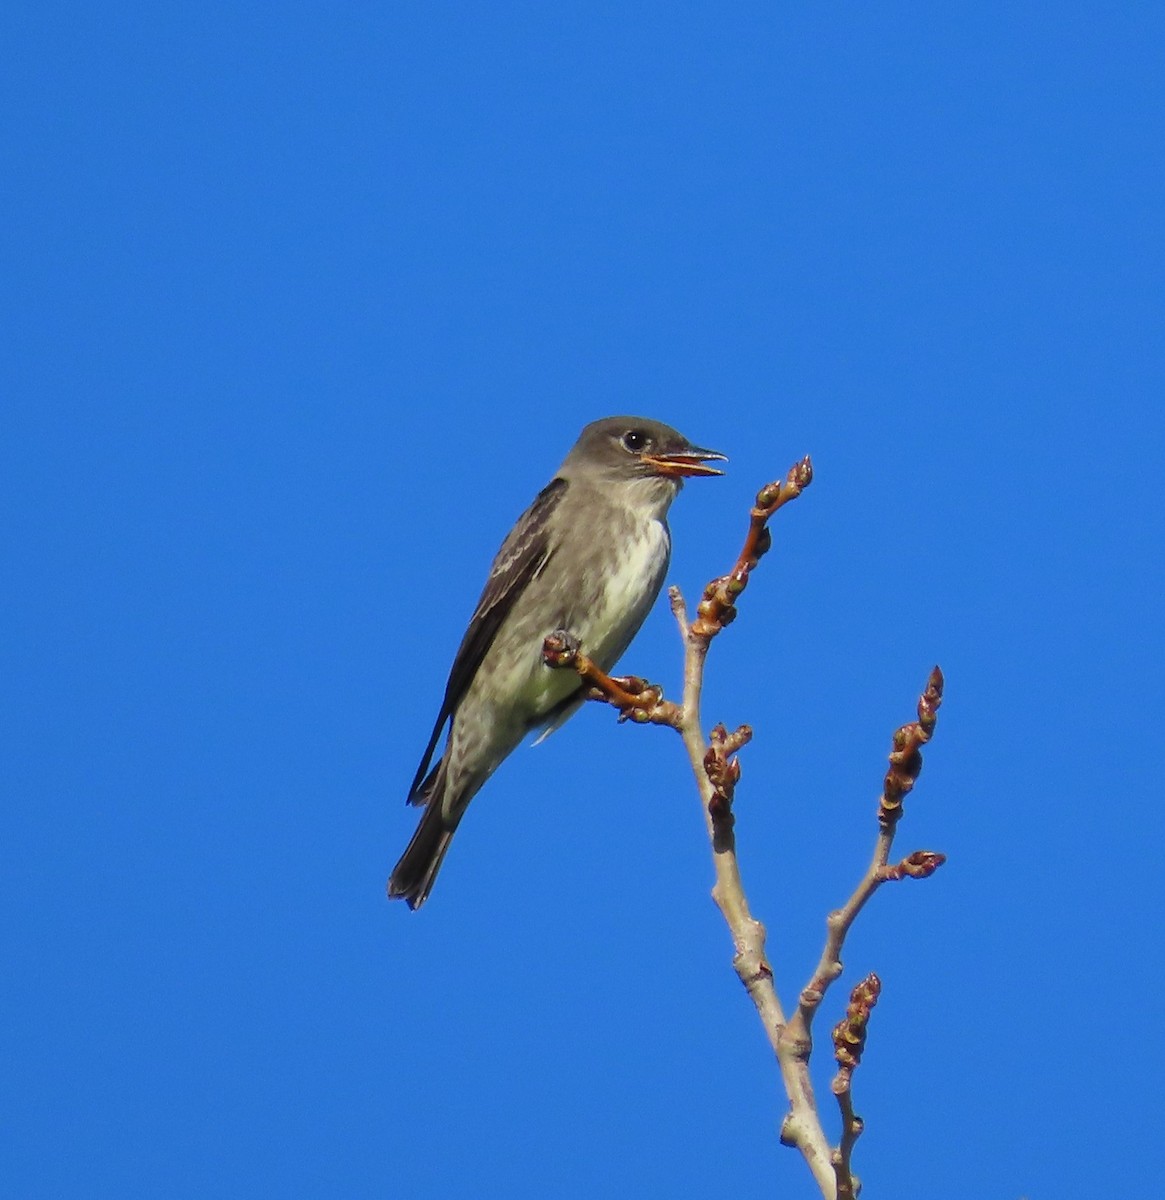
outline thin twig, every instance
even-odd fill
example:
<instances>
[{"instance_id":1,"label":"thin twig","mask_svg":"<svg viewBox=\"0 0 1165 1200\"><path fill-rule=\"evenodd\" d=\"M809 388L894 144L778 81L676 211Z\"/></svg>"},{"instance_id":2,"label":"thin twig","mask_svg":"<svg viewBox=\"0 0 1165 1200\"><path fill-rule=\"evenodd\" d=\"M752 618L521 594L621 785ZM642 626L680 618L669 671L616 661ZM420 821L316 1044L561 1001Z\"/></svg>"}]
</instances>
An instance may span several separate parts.
<instances>
[{"instance_id":1,"label":"thin twig","mask_svg":"<svg viewBox=\"0 0 1165 1200\"><path fill-rule=\"evenodd\" d=\"M837 1098L842 1120L842 1132L839 1144L831 1157L835 1174L837 1200L854 1200L860 1190L860 1182L852 1173L852 1153L857 1140L864 1128L864 1123L854 1110L852 1100L852 1077L864 1050L869 1018L881 992L881 982L876 974L871 973L853 989L845 1017L833 1030L833 1041L839 1069L832 1083L832 1090Z\"/></svg>"},{"instance_id":2,"label":"thin twig","mask_svg":"<svg viewBox=\"0 0 1165 1200\"><path fill-rule=\"evenodd\" d=\"M902 800L914 785L922 766L921 748L933 735L944 682L941 670L936 665L918 702L918 721L901 727L894 734L887 772L878 809L879 829L871 862L859 883L843 907L828 914L824 948L813 976L800 994L798 1010L790 1024L788 1036L811 1044L810 1031L813 1019L829 987L842 973L841 951L854 920L873 894L883 883L908 877L925 878L945 862L945 855L930 851L917 851L892 867L888 861L897 825L902 813Z\"/></svg>"},{"instance_id":3,"label":"thin twig","mask_svg":"<svg viewBox=\"0 0 1165 1200\"><path fill-rule=\"evenodd\" d=\"M771 546L771 536L767 522L785 504L797 498L812 481L813 475L811 459L807 456L791 468L784 480L768 484L758 492L750 516L750 526L736 564L728 574L713 580L706 587L697 610L697 616L690 628L693 637L709 640L735 619L735 602L746 587L751 572Z\"/></svg>"},{"instance_id":4,"label":"thin twig","mask_svg":"<svg viewBox=\"0 0 1165 1200\"><path fill-rule=\"evenodd\" d=\"M619 719L642 723L654 723L679 728L680 709L678 705L664 699L661 688L637 676L611 677L582 652L574 636L560 630L548 636L543 643L543 660L549 666L559 668L573 668L587 686L586 699L604 701L619 710Z\"/></svg>"}]
</instances>

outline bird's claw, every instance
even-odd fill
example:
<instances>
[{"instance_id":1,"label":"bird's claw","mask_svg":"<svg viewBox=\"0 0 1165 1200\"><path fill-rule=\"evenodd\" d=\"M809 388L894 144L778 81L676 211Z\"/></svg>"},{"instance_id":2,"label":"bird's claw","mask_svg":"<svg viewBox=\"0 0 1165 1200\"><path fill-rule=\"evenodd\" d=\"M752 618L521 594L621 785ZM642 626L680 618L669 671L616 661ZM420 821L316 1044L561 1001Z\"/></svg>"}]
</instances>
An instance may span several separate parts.
<instances>
[{"instance_id":1,"label":"bird's claw","mask_svg":"<svg viewBox=\"0 0 1165 1200\"><path fill-rule=\"evenodd\" d=\"M558 629L544 639L543 648L543 658L547 665L554 667L565 667L573 665L581 651L581 640L565 629Z\"/></svg>"}]
</instances>

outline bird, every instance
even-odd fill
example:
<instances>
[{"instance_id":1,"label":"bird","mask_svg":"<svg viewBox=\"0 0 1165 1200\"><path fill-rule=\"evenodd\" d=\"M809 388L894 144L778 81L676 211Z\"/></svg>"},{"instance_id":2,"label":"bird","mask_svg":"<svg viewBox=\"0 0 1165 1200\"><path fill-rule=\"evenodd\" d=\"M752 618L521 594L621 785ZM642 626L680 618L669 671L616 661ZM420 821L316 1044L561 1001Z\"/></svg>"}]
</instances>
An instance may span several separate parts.
<instances>
[{"instance_id":1,"label":"bird","mask_svg":"<svg viewBox=\"0 0 1165 1200\"><path fill-rule=\"evenodd\" d=\"M543 738L567 720L583 702L583 685L575 672L547 667L542 656L543 641L551 633L564 633L608 674L635 636L660 592L670 559L671 539L665 516L687 477L722 475L710 462L725 461L724 454L696 446L667 424L641 417L615 415L587 425L550 482L544 487L502 543L452 665L436 721L407 796L407 804L424 807L415 832L387 882L388 897L403 898L413 911L424 905L469 802L527 734L541 728ZM439 761L430 766L446 725L449 733Z\"/></svg>"}]
</instances>

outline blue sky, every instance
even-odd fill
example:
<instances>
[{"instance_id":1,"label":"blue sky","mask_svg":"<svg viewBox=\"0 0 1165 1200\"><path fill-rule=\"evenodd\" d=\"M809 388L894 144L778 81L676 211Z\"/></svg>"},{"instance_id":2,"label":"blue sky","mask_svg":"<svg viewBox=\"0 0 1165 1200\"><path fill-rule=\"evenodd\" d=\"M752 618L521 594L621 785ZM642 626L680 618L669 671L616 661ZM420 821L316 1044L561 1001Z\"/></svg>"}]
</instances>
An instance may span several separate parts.
<instances>
[{"instance_id":1,"label":"blue sky","mask_svg":"<svg viewBox=\"0 0 1165 1200\"><path fill-rule=\"evenodd\" d=\"M3 982L0 1174L15 1197L812 1196L808 1172L775 1138L784 1104L757 1020L732 972L697 803L677 739L590 707L541 747L517 750L473 805L429 906L418 916L386 901L382 886L415 821L401 803L495 546L591 418L624 411L657 417L732 458L725 479L691 484L674 507L672 579L692 597L733 560L754 490L810 452L817 481L775 524L775 545L709 663L705 718L755 726L736 803L742 867L788 1003L817 961L826 911L846 897L868 857L885 752L935 661L947 672L948 696L898 843L950 855L936 878L883 889L856 927L820 1032L841 1016L846 988L871 969L885 983L854 1097L868 1125L855 1160L873 1195L1088 1197L1134 1188L1160 1139L1150 1089L1161 1060L1162 648L1162 8L1145 4L814 5L59 5L7 7L2 95L2 505ZM623 662L676 694L680 669L676 631L662 603Z\"/></svg>"}]
</instances>

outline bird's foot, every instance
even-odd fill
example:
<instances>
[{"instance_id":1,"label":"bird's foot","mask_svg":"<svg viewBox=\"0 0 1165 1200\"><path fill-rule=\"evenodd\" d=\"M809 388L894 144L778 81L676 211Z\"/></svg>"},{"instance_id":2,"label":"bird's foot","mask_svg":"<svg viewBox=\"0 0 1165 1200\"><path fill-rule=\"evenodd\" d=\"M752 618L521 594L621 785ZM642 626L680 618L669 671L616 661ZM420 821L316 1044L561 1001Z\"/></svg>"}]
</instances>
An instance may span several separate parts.
<instances>
[{"instance_id":1,"label":"bird's foot","mask_svg":"<svg viewBox=\"0 0 1165 1200\"><path fill-rule=\"evenodd\" d=\"M643 723L667 724L679 728L680 707L663 699L662 689L637 676L611 677L582 652L579 640L567 631L559 629L545 639L543 645L543 660L548 667L574 669L585 686L584 698L606 702L619 710L620 719Z\"/></svg>"},{"instance_id":2,"label":"bird's foot","mask_svg":"<svg viewBox=\"0 0 1165 1200\"><path fill-rule=\"evenodd\" d=\"M547 666L556 667L570 667L575 665L581 653L581 640L565 629L558 629L544 639L543 648L543 658Z\"/></svg>"}]
</instances>

